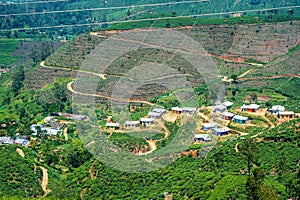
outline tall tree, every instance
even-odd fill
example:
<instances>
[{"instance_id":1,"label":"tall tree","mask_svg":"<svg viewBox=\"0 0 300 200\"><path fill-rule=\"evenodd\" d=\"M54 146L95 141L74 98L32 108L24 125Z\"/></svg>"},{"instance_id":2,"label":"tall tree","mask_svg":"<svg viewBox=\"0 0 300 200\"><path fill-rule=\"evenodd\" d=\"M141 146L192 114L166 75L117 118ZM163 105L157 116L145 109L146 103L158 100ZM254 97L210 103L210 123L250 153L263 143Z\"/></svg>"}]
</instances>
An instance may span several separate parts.
<instances>
[{"instance_id":1,"label":"tall tree","mask_svg":"<svg viewBox=\"0 0 300 200\"><path fill-rule=\"evenodd\" d=\"M254 160L259 150L254 140L252 139L246 139L241 145L239 149L239 151L245 158L247 162L248 170L250 176L251 173L251 164Z\"/></svg>"}]
</instances>

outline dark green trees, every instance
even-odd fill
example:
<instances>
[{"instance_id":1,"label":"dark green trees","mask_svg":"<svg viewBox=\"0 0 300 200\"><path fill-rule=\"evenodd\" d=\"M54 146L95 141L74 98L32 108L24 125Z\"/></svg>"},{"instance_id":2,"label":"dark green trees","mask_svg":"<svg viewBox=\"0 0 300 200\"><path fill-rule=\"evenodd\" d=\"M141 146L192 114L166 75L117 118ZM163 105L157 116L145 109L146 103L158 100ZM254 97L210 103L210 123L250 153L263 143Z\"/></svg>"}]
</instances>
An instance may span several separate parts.
<instances>
[{"instance_id":1,"label":"dark green trees","mask_svg":"<svg viewBox=\"0 0 300 200\"><path fill-rule=\"evenodd\" d=\"M251 165L255 158L259 150L254 140L252 139L246 139L241 145L239 151L245 158L247 162L249 176L251 173Z\"/></svg>"}]
</instances>

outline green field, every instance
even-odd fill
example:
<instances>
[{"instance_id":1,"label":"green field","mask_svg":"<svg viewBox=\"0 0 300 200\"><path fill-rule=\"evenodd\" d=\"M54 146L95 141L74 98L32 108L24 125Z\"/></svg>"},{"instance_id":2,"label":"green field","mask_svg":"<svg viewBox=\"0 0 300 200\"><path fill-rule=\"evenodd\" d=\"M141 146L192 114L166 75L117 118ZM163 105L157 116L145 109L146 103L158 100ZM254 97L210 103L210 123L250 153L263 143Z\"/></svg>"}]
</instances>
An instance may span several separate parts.
<instances>
[{"instance_id":1,"label":"green field","mask_svg":"<svg viewBox=\"0 0 300 200\"><path fill-rule=\"evenodd\" d=\"M19 40L15 39L0 39L0 68L2 67L6 67L11 64L15 61L19 59L22 56L13 56L12 53L18 48Z\"/></svg>"}]
</instances>

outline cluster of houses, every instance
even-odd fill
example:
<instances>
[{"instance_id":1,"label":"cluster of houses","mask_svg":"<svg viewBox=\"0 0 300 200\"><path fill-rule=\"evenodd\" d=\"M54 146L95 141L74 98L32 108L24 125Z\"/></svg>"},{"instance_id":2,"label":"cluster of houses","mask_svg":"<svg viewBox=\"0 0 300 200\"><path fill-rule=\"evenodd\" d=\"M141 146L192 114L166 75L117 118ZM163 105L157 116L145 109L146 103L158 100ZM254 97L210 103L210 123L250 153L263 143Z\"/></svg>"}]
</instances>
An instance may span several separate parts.
<instances>
[{"instance_id":1,"label":"cluster of houses","mask_svg":"<svg viewBox=\"0 0 300 200\"><path fill-rule=\"evenodd\" d=\"M57 122L55 118L51 116L44 118L44 125L32 124L30 128L31 128L32 134L33 135L35 136L39 134L42 134L50 136L54 136L59 135L61 134L64 127L64 124Z\"/></svg>"},{"instance_id":2,"label":"cluster of houses","mask_svg":"<svg viewBox=\"0 0 300 200\"><path fill-rule=\"evenodd\" d=\"M229 112L227 110L232 107L233 103L228 101L226 102L225 102L216 106L215 106L213 111L217 113L221 113L223 119L228 120L232 120L236 123L243 124L247 123L249 121L248 117L246 117ZM243 111L255 112L259 109L259 105L253 104L249 104L251 105L243 105L242 108Z\"/></svg>"},{"instance_id":3,"label":"cluster of houses","mask_svg":"<svg viewBox=\"0 0 300 200\"><path fill-rule=\"evenodd\" d=\"M278 118L293 118L295 117L295 113L292 111L286 111L284 106L278 105L274 105L276 106L272 106L272 108L267 111L271 114L274 114L278 116Z\"/></svg>"},{"instance_id":4,"label":"cluster of houses","mask_svg":"<svg viewBox=\"0 0 300 200\"><path fill-rule=\"evenodd\" d=\"M217 135L218 136L228 135L229 131L229 129L227 128L218 127L217 124L216 124L212 122L210 123L206 123L202 124L201 130L206 131L211 130L213 134Z\"/></svg>"},{"instance_id":5,"label":"cluster of houses","mask_svg":"<svg viewBox=\"0 0 300 200\"><path fill-rule=\"evenodd\" d=\"M3 136L5 137L0 137L0 145L11 145L15 144L18 145L27 146L29 143L29 139L25 136L24 136L14 139L8 136Z\"/></svg>"},{"instance_id":6,"label":"cluster of houses","mask_svg":"<svg viewBox=\"0 0 300 200\"><path fill-rule=\"evenodd\" d=\"M148 111L147 117L144 117L142 118L138 121L126 121L124 125L125 128L134 128L140 126L148 126L153 125L155 120L158 119L162 118L167 112L167 110L162 108L153 108L149 113ZM192 107L185 107L181 108L177 107L174 107L170 109L174 112L172 113L181 114L191 115L196 113L197 109L198 108ZM120 129L120 124L116 122L107 122L105 125L106 128L111 128L116 130Z\"/></svg>"}]
</instances>

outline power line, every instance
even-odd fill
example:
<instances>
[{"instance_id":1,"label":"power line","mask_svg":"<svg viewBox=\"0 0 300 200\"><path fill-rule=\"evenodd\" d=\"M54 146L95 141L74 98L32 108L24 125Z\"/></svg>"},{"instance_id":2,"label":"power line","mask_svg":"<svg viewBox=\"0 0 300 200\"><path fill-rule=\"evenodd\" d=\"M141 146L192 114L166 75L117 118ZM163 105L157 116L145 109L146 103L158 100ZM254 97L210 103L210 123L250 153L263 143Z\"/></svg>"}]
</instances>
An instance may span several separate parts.
<instances>
[{"instance_id":1,"label":"power line","mask_svg":"<svg viewBox=\"0 0 300 200\"><path fill-rule=\"evenodd\" d=\"M0 5L6 5L4 6L15 5L30 4L35 4L46 3L61 2L68 2L68 0L51 0L47 1L47 0L45 1L32 1L18 2L14 2L0 3Z\"/></svg>"},{"instance_id":2,"label":"power line","mask_svg":"<svg viewBox=\"0 0 300 200\"><path fill-rule=\"evenodd\" d=\"M108 10L123 9L130 8L147 7L151 7L168 5L185 4L194 3L209 2L209 0L198 0L196 1L187 1L177 2L159 3L149 4L137 5L127 6L109 7L92 8L82 9L65 10L53 11L34 12L20 13L6 14L2 14L0 15L1 17L14 16L34 15L51 14L56 13L60 13L79 12L91 11Z\"/></svg>"},{"instance_id":3,"label":"power line","mask_svg":"<svg viewBox=\"0 0 300 200\"><path fill-rule=\"evenodd\" d=\"M31 30L47 29L60 28L78 27L85 26L93 26L105 24L114 24L130 22L136 22L153 21L158 20L175 19L186 18L199 17L210 16L221 15L225 15L239 13L249 13L262 11L279 10L289 9L296 8L300 8L300 6L285 6L287 7L268 8L262 9L248 10L232 11L228 12L210 13L204 14L190 15L180 16L170 17L150 18L131 20L125 20L106 22L99 22L82 24L78 24L60 25L53 26L35 27L19 28L0 30L0 32L14 31Z\"/></svg>"}]
</instances>

